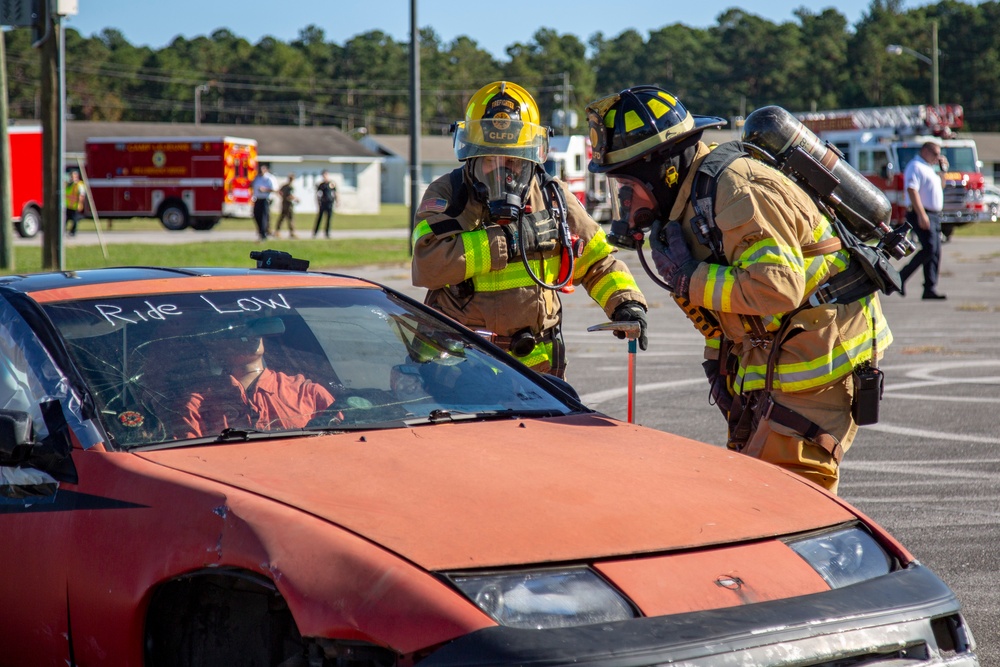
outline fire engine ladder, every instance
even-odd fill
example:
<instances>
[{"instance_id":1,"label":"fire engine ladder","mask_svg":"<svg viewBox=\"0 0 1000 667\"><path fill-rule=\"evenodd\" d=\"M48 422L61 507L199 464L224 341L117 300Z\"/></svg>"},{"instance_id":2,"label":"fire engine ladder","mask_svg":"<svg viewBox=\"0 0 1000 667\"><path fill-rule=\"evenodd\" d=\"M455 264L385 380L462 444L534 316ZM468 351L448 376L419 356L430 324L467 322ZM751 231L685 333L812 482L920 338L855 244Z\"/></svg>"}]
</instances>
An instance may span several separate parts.
<instances>
[{"instance_id":1,"label":"fire engine ladder","mask_svg":"<svg viewBox=\"0 0 1000 667\"><path fill-rule=\"evenodd\" d=\"M943 105L936 107L924 105L911 105L907 106L888 106L812 112L797 114L798 118L807 124L834 120L849 121L854 129L894 128L898 129L909 128L916 132L937 127L957 128L961 127L963 114L960 107L953 105Z\"/></svg>"}]
</instances>

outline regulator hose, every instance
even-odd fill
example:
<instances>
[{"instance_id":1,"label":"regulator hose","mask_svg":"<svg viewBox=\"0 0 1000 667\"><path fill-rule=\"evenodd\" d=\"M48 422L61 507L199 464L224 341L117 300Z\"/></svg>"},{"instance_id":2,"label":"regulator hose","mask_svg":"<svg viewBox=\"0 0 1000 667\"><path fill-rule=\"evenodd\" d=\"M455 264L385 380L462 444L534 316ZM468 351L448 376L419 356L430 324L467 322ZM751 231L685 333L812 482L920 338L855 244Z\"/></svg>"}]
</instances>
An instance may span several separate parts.
<instances>
[{"instance_id":1,"label":"regulator hose","mask_svg":"<svg viewBox=\"0 0 1000 667\"><path fill-rule=\"evenodd\" d=\"M564 278L552 284L547 283L535 273L530 264L525 247L525 235L522 228L523 216L518 219L518 242L522 262L531 280L542 288L552 290L560 290L572 281L575 267L575 250L572 242L568 221L566 200L561 188L555 180L550 178L544 178L542 184L543 195L546 195L547 200L553 202L553 215L557 216L557 222L563 251L560 255L568 258L569 266ZM544 258L539 258L540 266L544 277Z\"/></svg>"}]
</instances>

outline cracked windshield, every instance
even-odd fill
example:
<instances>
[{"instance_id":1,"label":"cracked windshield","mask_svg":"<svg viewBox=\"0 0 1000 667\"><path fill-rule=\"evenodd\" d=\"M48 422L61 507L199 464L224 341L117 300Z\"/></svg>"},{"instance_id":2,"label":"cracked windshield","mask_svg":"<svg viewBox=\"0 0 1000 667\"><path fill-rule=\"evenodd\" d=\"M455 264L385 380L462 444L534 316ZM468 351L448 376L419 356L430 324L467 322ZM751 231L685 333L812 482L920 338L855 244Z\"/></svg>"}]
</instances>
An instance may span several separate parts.
<instances>
[{"instance_id":1,"label":"cracked windshield","mask_svg":"<svg viewBox=\"0 0 1000 667\"><path fill-rule=\"evenodd\" d=\"M567 414L573 409L501 357L479 348L474 339L378 290L338 288L293 288L124 297L46 306L46 310L65 339L69 351L96 398L103 423L118 449L197 439L232 441L294 431L335 431L406 426L444 421Z\"/></svg>"}]
</instances>

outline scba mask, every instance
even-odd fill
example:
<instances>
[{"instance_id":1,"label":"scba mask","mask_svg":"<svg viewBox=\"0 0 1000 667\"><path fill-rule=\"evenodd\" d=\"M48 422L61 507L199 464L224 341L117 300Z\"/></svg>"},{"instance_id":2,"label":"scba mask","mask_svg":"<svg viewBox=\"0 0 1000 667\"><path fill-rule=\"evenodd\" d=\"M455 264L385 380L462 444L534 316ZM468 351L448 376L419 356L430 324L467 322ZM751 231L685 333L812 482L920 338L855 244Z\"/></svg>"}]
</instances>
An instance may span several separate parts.
<instances>
[{"instance_id":1,"label":"scba mask","mask_svg":"<svg viewBox=\"0 0 1000 667\"><path fill-rule=\"evenodd\" d=\"M507 224L520 218L529 187L534 174L534 163L520 158L486 156L473 159L470 164L471 177L478 200L488 206L490 221L499 224Z\"/></svg>"},{"instance_id":2,"label":"scba mask","mask_svg":"<svg viewBox=\"0 0 1000 667\"><path fill-rule=\"evenodd\" d=\"M619 247L633 250L656 219L659 206L647 184L638 178L614 174L608 174L609 197L611 202L611 220L609 233L607 237L608 242Z\"/></svg>"}]
</instances>

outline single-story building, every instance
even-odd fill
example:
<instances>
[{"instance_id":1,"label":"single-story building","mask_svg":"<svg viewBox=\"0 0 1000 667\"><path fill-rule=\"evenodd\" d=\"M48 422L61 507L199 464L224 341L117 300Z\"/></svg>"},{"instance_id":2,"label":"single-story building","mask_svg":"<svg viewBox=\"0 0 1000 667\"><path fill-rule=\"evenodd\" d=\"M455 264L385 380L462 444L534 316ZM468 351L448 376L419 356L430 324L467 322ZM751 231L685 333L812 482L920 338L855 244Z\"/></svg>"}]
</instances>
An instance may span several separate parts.
<instances>
[{"instance_id":1,"label":"single-story building","mask_svg":"<svg viewBox=\"0 0 1000 667\"><path fill-rule=\"evenodd\" d=\"M378 214L381 203L381 165L384 158L338 129L330 126L283 126L168 123L66 121L66 149L68 165L78 164L83 158L86 139L93 137L187 137L228 136L256 140L258 147L258 161L269 164L273 173L282 184L289 174L295 174L294 185L299 202L295 210L300 213L314 213L318 210L315 194L322 170L328 170L338 192L337 213L354 214ZM279 197L273 197L273 207L280 207Z\"/></svg>"},{"instance_id":2,"label":"single-story building","mask_svg":"<svg viewBox=\"0 0 1000 667\"><path fill-rule=\"evenodd\" d=\"M410 135L369 135L359 141L382 157L381 199L383 203L400 203L410 206ZM421 138L419 149L422 166L421 171L421 196L428 185L439 177L450 172L462 164L456 159L452 136L426 135Z\"/></svg>"}]
</instances>

